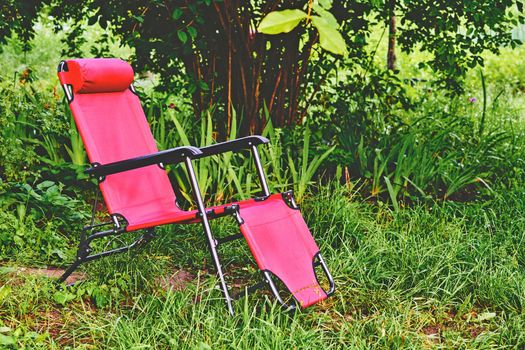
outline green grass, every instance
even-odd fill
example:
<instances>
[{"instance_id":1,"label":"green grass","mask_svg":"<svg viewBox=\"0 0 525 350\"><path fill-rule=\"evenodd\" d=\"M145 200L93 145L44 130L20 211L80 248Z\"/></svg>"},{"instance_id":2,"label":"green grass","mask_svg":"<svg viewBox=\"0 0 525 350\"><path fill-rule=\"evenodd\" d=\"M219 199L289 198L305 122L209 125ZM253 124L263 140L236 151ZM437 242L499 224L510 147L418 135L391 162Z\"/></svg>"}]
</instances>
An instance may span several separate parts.
<instances>
[{"instance_id":1,"label":"green grass","mask_svg":"<svg viewBox=\"0 0 525 350\"><path fill-rule=\"evenodd\" d=\"M338 288L333 298L292 316L285 313L262 294L237 302L235 317L229 317L219 292L213 288L216 282L209 272L209 259L199 226L164 227L151 247L135 255L112 258L89 266L90 282L67 291L57 290L49 279L17 276L4 271L0 275L0 342L11 338L20 347L59 348L63 347L140 349L147 348L248 348L259 349L322 348L517 348L525 346L523 305L525 301L525 255L522 248L525 237L525 218L520 217L525 205L522 192L509 193L487 202L467 204L448 202L428 206L420 205L395 211L356 200L351 193L341 188L322 187L319 192L306 198L303 209L308 222L335 277ZM167 276L176 267L193 271L195 278L182 290L165 291L154 282L157 276ZM239 266L250 265L250 259L240 244L224 251L226 265L245 278L255 272L251 267L239 272ZM223 234L235 227L228 223L216 221L215 228ZM69 302L59 298L69 292Z\"/></svg>"}]
</instances>

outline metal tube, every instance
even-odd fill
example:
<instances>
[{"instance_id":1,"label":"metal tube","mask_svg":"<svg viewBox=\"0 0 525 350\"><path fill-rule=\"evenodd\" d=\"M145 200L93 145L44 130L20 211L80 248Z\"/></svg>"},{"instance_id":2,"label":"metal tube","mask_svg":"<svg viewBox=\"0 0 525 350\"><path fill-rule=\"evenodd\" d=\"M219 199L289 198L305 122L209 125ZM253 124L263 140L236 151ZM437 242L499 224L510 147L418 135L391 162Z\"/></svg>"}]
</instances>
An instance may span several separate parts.
<instances>
[{"instance_id":1,"label":"metal tube","mask_svg":"<svg viewBox=\"0 0 525 350\"><path fill-rule=\"evenodd\" d=\"M69 85L67 84L63 84L62 86L65 93L66 97L69 103L70 102L73 100L73 94L71 89Z\"/></svg>"},{"instance_id":2,"label":"metal tube","mask_svg":"<svg viewBox=\"0 0 525 350\"><path fill-rule=\"evenodd\" d=\"M114 225L114 223L113 221L109 221L107 222L102 223L86 226L84 226L83 230L87 231L91 231L95 228L97 228L109 225Z\"/></svg>"},{"instance_id":3,"label":"metal tube","mask_svg":"<svg viewBox=\"0 0 525 350\"><path fill-rule=\"evenodd\" d=\"M330 287L329 291L325 293L329 296L333 294L335 290L335 283L333 278L321 254L319 253L318 252L317 257L323 270L329 281Z\"/></svg>"},{"instance_id":4,"label":"metal tube","mask_svg":"<svg viewBox=\"0 0 525 350\"><path fill-rule=\"evenodd\" d=\"M104 257L128 251L134 248L138 243L138 241L134 241L134 242L127 246L117 248L88 256L83 259L84 262L88 262Z\"/></svg>"},{"instance_id":5,"label":"metal tube","mask_svg":"<svg viewBox=\"0 0 525 350\"><path fill-rule=\"evenodd\" d=\"M296 309L296 306L295 299L292 299L294 303L294 305L289 305L285 303L283 299L282 299L278 290L274 282L273 281L271 274L266 269L263 273L265 279L268 283L270 287L270 289L280 304L284 307L286 311L292 311Z\"/></svg>"},{"instance_id":6,"label":"metal tube","mask_svg":"<svg viewBox=\"0 0 525 350\"><path fill-rule=\"evenodd\" d=\"M141 236L131 244L126 246L117 248L99 253L90 255L87 255L91 249L89 245L91 241L97 238L109 236L109 231L105 231L94 234L90 236L85 240L82 243L86 245L84 252L87 254L85 255L78 255L75 261L64 273L59 279L58 282L60 283L64 282L79 265L85 263L104 257L111 255L125 252L130 250L136 247L149 243L154 237L154 233L153 229L148 229L145 234Z\"/></svg>"},{"instance_id":7,"label":"metal tube","mask_svg":"<svg viewBox=\"0 0 525 350\"><path fill-rule=\"evenodd\" d=\"M265 196L269 196L270 194L267 183L266 181L264 172L258 152L257 147L256 145L252 145L251 148L253 155L259 178L264 195Z\"/></svg>"},{"instance_id":8,"label":"metal tube","mask_svg":"<svg viewBox=\"0 0 525 350\"><path fill-rule=\"evenodd\" d=\"M89 244L89 243L95 239L108 236L115 235L122 233L126 230L122 228L119 229L113 229L105 231L101 231L88 236L87 238L86 236L85 242Z\"/></svg>"},{"instance_id":9,"label":"metal tube","mask_svg":"<svg viewBox=\"0 0 525 350\"><path fill-rule=\"evenodd\" d=\"M83 261L83 260L76 259L66 270L58 280L58 281L56 282L61 283L65 282L68 277L74 272Z\"/></svg>"},{"instance_id":10,"label":"metal tube","mask_svg":"<svg viewBox=\"0 0 525 350\"><path fill-rule=\"evenodd\" d=\"M106 251L100 253L87 256L83 259L86 263L87 262L94 260L107 256L119 253L125 252L134 248L142 246L150 242L154 237L154 229L148 229L144 234L130 244L126 246L121 247Z\"/></svg>"},{"instance_id":11,"label":"metal tube","mask_svg":"<svg viewBox=\"0 0 525 350\"><path fill-rule=\"evenodd\" d=\"M185 162L190 179L192 190L198 206L198 209L201 215L201 219L204 229L210 250L220 281L221 286L230 314L233 315L234 311L232 305L231 300L221 267L220 262L216 248L217 244L212 234L205 208L191 160L192 159L186 156Z\"/></svg>"}]
</instances>

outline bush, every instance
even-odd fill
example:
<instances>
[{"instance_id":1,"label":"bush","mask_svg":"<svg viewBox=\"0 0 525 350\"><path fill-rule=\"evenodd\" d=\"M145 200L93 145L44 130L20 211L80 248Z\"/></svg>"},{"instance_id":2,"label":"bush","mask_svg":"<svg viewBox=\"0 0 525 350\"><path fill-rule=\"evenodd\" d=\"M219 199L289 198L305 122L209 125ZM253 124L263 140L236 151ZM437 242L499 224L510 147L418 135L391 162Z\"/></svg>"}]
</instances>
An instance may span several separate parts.
<instances>
[{"instance_id":1,"label":"bush","mask_svg":"<svg viewBox=\"0 0 525 350\"><path fill-rule=\"evenodd\" d=\"M356 97L343 92L329 105L332 118L330 124L323 123L318 127L324 137L338 144L330 159L334 166L342 166L346 172L346 181L351 178L354 183L364 179L365 194L392 202L397 208L399 201L431 198L471 200L483 195L490 195L496 187L510 188L523 179L524 173L515 165L521 163L524 156L522 145L524 130L519 120L519 106L512 95L493 100L487 93L487 89L484 85L477 94L450 98L429 90L407 104L398 99L397 104L389 107L380 102L386 96L377 91L362 99L362 105L352 102ZM403 94L403 90L392 90L392 94Z\"/></svg>"},{"instance_id":2,"label":"bush","mask_svg":"<svg viewBox=\"0 0 525 350\"><path fill-rule=\"evenodd\" d=\"M34 264L50 263L55 264L71 259L73 253L68 241L77 234L89 216L86 204L80 200L63 193L63 185L54 183L50 181L45 181L37 184L34 188L27 184L21 185L10 185L9 192L0 197L0 224L0 259L15 260L27 263Z\"/></svg>"}]
</instances>

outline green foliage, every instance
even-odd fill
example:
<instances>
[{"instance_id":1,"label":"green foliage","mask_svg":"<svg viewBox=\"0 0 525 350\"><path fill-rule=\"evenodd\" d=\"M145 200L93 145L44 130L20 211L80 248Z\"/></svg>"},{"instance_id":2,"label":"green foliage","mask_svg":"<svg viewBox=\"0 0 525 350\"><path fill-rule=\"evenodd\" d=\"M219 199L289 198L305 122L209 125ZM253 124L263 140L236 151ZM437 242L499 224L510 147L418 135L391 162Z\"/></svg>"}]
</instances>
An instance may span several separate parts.
<instances>
[{"instance_id":1,"label":"green foliage","mask_svg":"<svg viewBox=\"0 0 525 350\"><path fill-rule=\"evenodd\" d=\"M298 166L295 165L295 161L292 157L293 152L288 152L288 164L281 164L282 168L288 166L290 169L291 175L294 185L295 190L294 194L298 202L301 202L306 192L308 186L311 185L311 181L323 162L334 150L336 146L332 147L321 154L317 154L313 157L310 156L310 138L311 134L310 130L307 126L303 133L303 145L301 155L298 162Z\"/></svg>"},{"instance_id":2,"label":"green foliage","mask_svg":"<svg viewBox=\"0 0 525 350\"><path fill-rule=\"evenodd\" d=\"M325 151L321 154L316 154L318 149L311 150L310 130L306 128L297 133L298 137L291 142L290 146L283 147L286 131L279 129L275 129L270 121L263 131L262 135L270 139L270 144L258 147L263 162L266 166L270 189L277 191L285 190L289 186L294 188L297 201L301 201L308 185L313 182L314 178L327 156L333 151L334 147ZM233 199L237 200L244 199L260 194L261 189L257 179L256 171L252 160L247 152L234 154L230 153L208 157L195 161L198 182L203 196L208 203L222 203ZM161 149L185 145L192 145L200 147L212 144L214 140L213 109L196 123L189 117L177 115L176 110L165 106L152 99L146 98L151 104L148 108L148 118L151 122L153 134ZM174 177L179 192L187 202L192 202L191 188L185 168L181 166L169 167L170 174ZM237 117L234 110L229 140L237 138ZM290 157L295 151L299 151L300 157ZM159 115L157 119L155 112Z\"/></svg>"},{"instance_id":3,"label":"green foliage","mask_svg":"<svg viewBox=\"0 0 525 350\"><path fill-rule=\"evenodd\" d=\"M343 78L337 87L327 91L327 95L333 97L323 99L323 109L313 111L318 122L316 136L338 145L329 159L334 163L346 167L346 181L360 184L365 193L393 203L396 207L400 203L432 197L459 200L470 200L485 195L492 196L494 187L509 186L508 178L523 178L514 164L520 163L523 158L523 151L518 145L524 133L517 107L523 103L521 94L504 93L499 82L494 83L480 77L494 74L486 69L481 75L473 76L468 95L454 98L446 97L430 88L427 82L420 82L408 87L390 74ZM348 88L353 85L351 79L364 79L366 88L361 90ZM331 116L324 120L323 111Z\"/></svg>"},{"instance_id":4,"label":"green foliage","mask_svg":"<svg viewBox=\"0 0 525 350\"><path fill-rule=\"evenodd\" d=\"M515 150L508 148L511 135L493 129L481 137L476 130L474 120L455 114L432 117L423 117L410 124L393 129L391 133L382 135L374 144L374 149L364 147L363 140L358 144L355 162L350 173L358 172L356 176L372 179L371 195L376 196L386 189L392 201L408 197L422 197L441 195L446 199L460 191L468 197L477 195L471 191L479 190L478 185L487 188L489 183L496 184L509 171L504 162L505 157L514 157Z\"/></svg>"},{"instance_id":5,"label":"green foliage","mask_svg":"<svg viewBox=\"0 0 525 350\"><path fill-rule=\"evenodd\" d=\"M322 16L312 16L311 21L312 25L318 30L320 39L320 46L324 49L338 55L346 55L348 52L346 48L346 44L342 36L338 30L338 26L337 22L332 21Z\"/></svg>"},{"instance_id":6,"label":"green foliage","mask_svg":"<svg viewBox=\"0 0 525 350\"><path fill-rule=\"evenodd\" d=\"M57 263L70 259L73 253L68 243L68 238L71 234L78 233L81 223L86 221L89 215L84 204L81 200L73 198L63 192L63 185L54 183L50 181L44 181L33 187L27 184L11 186L8 192L0 197L0 214L2 218L0 228L0 259L14 259L32 264L39 264L47 262Z\"/></svg>"},{"instance_id":7,"label":"green foliage","mask_svg":"<svg viewBox=\"0 0 525 350\"><path fill-rule=\"evenodd\" d=\"M298 9L290 9L270 12L262 19L258 27L259 32L272 35L291 32L304 18L313 25L317 29L320 39L320 46L324 49L338 55L346 55L347 52L345 40L339 31L339 24L336 19L329 11L332 5L330 1L323 2L313 1L308 2L308 13ZM312 10L319 15L309 15Z\"/></svg>"},{"instance_id":8,"label":"green foliage","mask_svg":"<svg viewBox=\"0 0 525 350\"><path fill-rule=\"evenodd\" d=\"M63 167L67 169L68 165L64 164L66 159L73 157L78 164L85 157L78 133L71 125L70 116L66 111L67 104L62 104L62 97L57 94L55 89L48 83L45 88L41 87L41 82L32 70L26 69L12 84L8 83L0 84L1 97L0 106L2 113L0 117L3 127L0 134L0 177L5 181L16 181L25 182L37 179L41 174L43 163L54 167L56 171Z\"/></svg>"},{"instance_id":9,"label":"green foliage","mask_svg":"<svg viewBox=\"0 0 525 350\"><path fill-rule=\"evenodd\" d=\"M17 207L17 215L7 212L1 212L0 217L2 221L0 225L0 259L5 260L16 258L18 261L33 265L38 265L44 263L60 263L70 258L74 255L67 243L67 239L62 235L57 232L57 227L51 222L47 223L42 227L36 223L34 218L30 214L25 212L25 208L21 205Z\"/></svg>"},{"instance_id":10,"label":"green foliage","mask_svg":"<svg viewBox=\"0 0 525 350\"><path fill-rule=\"evenodd\" d=\"M287 9L289 10L274 11L267 14L261 21L258 27L258 31L265 34L276 34L287 33L294 29L303 19L307 18L307 14L303 11L298 9Z\"/></svg>"},{"instance_id":11,"label":"green foliage","mask_svg":"<svg viewBox=\"0 0 525 350\"><path fill-rule=\"evenodd\" d=\"M26 51L31 48L29 41L34 36L34 32L32 26L35 19L38 15L44 4L44 1L34 0L25 1L13 0L8 0L0 5L0 44L5 44L6 39L9 37L13 30L16 30L22 41L23 46Z\"/></svg>"},{"instance_id":12,"label":"green foliage","mask_svg":"<svg viewBox=\"0 0 525 350\"><path fill-rule=\"evenodd\" d=\"M83 166L87 164L87 157L82 139L76 127L74 119L70 111L69 107L64 104L64 108L68 108L66 114L69 114L70 118L70 127L68 131L70 138L70 147L66 144L64 146L70 158L71 164L78 166ZM58 156L55 162L59 161Z\"/></svg>"},{"instance_id":13,"label":"green foliage","mask_svg":"<svg viewBox=\"0 0 525 350\"><path fill-rule=\"evenodd\" d=\"M21 33L24 54L28 51L28 41L34 34L33 24L42 12L51 14L56 29L66 31L64 56L84 56L87 26L98 26L103 32L93 43L91 54L96 56L121 55L115 48L116 37L134 49L134 62L138 71L151 70L160 74L163 82L156 87L161 90L169 89L191 94L195 115L199 117L212 105L218 106L215 118L221 122L217 131L221 139L225 139L230 131L232 108L244 115L239 135L263 131L265 121L259 117L264 105L269 109L273 124L281 127L303 122L316 95L338 68L343 67L355 75L372 64L368 45L371 30L386 23L396 13L401 19L397 29L398 42L403 50L413 53L417 49L430 54L420 64L437 73L432 79L456 94L463 90L462 81L469 69L483 64L483 51L498 52L503 45L515 47L519 41L512 39L511 28L524 20L521 1L508 0L494 4L481 1L466 3L459 1L435 3L427 0L393 1L391 7L376 1L294 1L284 4L274 0L236 3L230 6L222 2L196 1L189 5L182 1L134 3L115 1L68 2L64 4L48 0L28 2L14 1L0 9L3 15L0 24L1 41L8 41L10 30ZM326 52L347 56L348 60L343 65ZM254 31L256 22L262 32L281 35L262 35ZM328 52L313 50L317 42ZM304 18L309 25L298 26ZM367 87L357 84L358 89Z\"/></svg>"},{"instance_id":14,"label":"green foliage","mask_svg":"<svg viewBox=\"0 0 525 350\"><path fill-rule=\"evenodd\" d=\"M496 4L483 1L471 1L467 4L461 1L443 1L438 4L419 0L402 1L399 6L403 14L398 40L405 52L411 52L415 47L420 46L422 50L432 53L433 57L424 63L441 74L441 83L453 89L459 89L458 78L464 77L468 68L472 68L483 64L483 50L489 50L497 53L502 46L510 46L515 47L520 42L512 39L512 28L525 20L522 9L523 5L521 1L503 1Z\"/></svg>"}]
</instances>

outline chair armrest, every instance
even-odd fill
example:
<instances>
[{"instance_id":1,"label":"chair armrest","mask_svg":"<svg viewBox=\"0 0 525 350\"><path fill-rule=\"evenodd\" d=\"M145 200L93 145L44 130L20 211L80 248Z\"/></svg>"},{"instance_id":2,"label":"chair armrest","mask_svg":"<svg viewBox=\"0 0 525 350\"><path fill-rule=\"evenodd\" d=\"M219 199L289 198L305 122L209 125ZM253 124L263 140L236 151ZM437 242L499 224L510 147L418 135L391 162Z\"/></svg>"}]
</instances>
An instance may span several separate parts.
<instances>
[{"instance_id":1,"label":"chair armrest","mask_svg":"<svg viewBox=\"0 0 525 350\"><path fill-rule=\"evenodd\" d=\"M101 165L94 164L92 167L85 170L85 174L101 177L117 173L161 163L166 164L172 164L182 162L187 157L193 158L203 153L198 148L189 146L184 146L162 151L147 155Z\"/></svg>"},{"instance_id":2,"label":"chair armrest","mask_svg":"<svg viewBox=\"0 0 525 350\"><path fill-rule=\"evenodd\" d=\"M253 146L269 143L268 139L264 137L256 135L253 135L219 143L204 147L200 148L201 154L195 156L193 159L197 159L206 157L227 152L237 152L242 150L249 149Z\"/></svg>"}]
</instances>

